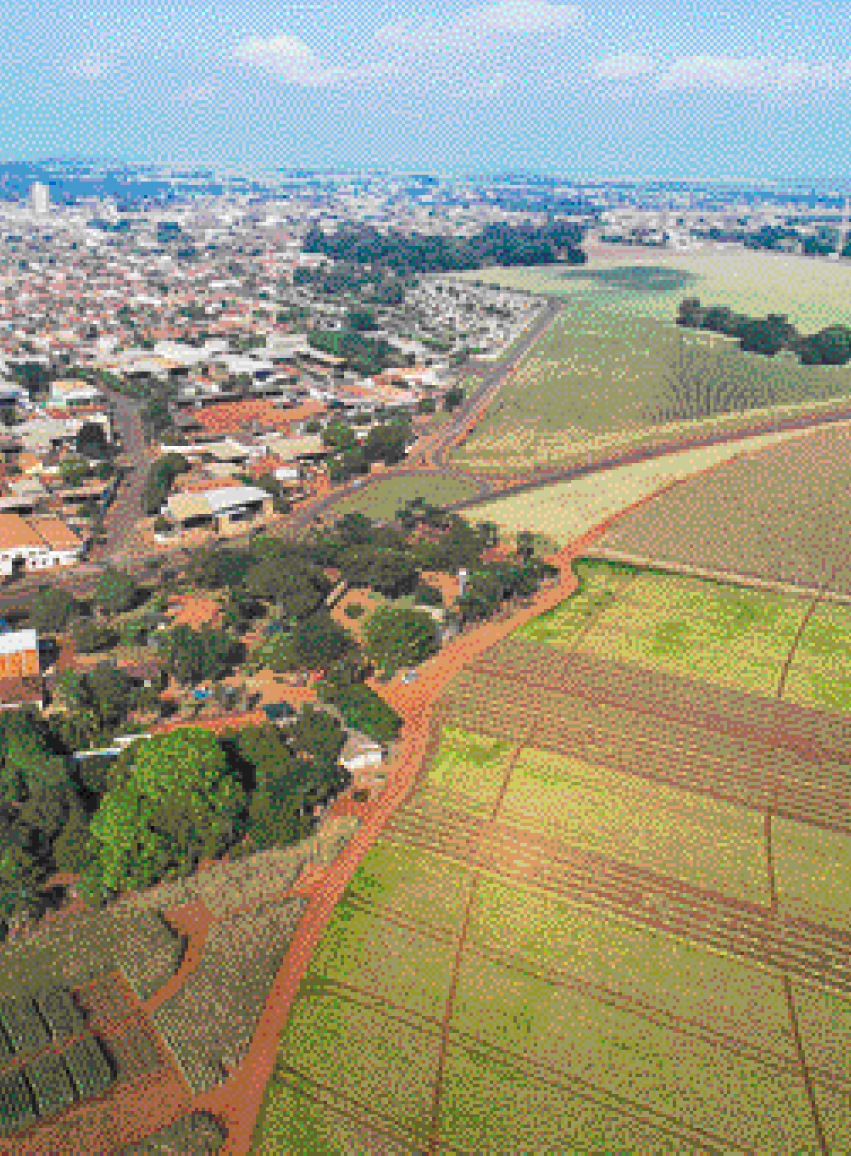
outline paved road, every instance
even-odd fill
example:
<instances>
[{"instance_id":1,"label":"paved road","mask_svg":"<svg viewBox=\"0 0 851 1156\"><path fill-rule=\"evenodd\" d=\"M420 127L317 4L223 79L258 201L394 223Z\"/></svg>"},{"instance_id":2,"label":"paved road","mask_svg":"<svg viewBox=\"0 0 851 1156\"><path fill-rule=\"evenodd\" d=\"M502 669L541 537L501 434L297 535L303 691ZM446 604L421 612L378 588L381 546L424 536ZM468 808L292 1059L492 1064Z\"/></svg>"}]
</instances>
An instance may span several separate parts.
<instances>
[{"instance_id":1,"label":"paved road","mask_svg":"<svg viewBox=\"0 0 851 1156\"><path fill-rule=\"evenodd\" d=\"M114 425L122 440L122 455L132 464L107 512L104 525L107 540L106 545L94 548L91 553L92 561L102 561L111 556L126 553L132 557L138 545L136 523L144 514L141 504L141 497L150 465L157 454L146 445L141 417L141 402L113 392L109 397L113 405Z\"/></svg>"}]
</instances>

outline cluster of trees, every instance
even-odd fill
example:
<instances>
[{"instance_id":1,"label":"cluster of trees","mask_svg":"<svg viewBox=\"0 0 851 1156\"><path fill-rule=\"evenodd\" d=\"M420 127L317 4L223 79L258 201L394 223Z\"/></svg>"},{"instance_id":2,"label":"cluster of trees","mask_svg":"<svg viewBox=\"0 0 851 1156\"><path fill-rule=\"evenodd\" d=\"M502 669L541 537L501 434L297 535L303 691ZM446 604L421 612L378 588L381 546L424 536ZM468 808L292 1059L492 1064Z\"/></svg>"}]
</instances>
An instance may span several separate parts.
<instances>
[{"instance_id":1,"label":"cluster of trees","mask_svg":"<svg viewBox=\"0 0 851 1156\"><path fill-rule=\"evenodd\" d=\"M340 420L328 422L322 431L322 440L324 445L337 451L328 463L329 479L334 482L345 481L352 477L367 474L372 464L379 461L391 466L403 461L411 435L410 419L404 416L372 427L364 438L360 438L351 426Z\"/></svg>"},{"instance_id":2,"label":"cluster of trees","mask_svg":"<svg viewBox=\"0 0 851 1156\"><path fill-rule=\"evenodd\" d=\"M402 719L382 698L368 687L360 683L341 684L324 680L318 684L318 692L321 699L337 707L346 724L350 727L365 734L384 745L394 740L401 730Z\"/></svg>"},{"instance_id":3,"label":"cluster of trees","mask_svg":"<svg viewBox=\"0 0 851 1156\"><path fill-rule=\"evenodd\" d=\"M366 337L360 332L345 328L341 330L315 330L310 333L308 339L310 345L317 350L345 359L347 367L365 375L380 373L388 367L404 364L410 364L410 357L402 354L384 339L375 339Z\"/></svg>"},{"instance_id":4,"label":"cluster of trees","mask_svg":"<svg viewBox=\"0 0 851 1156\"><path fill-rule=\"evenodd\" d=\"M181 454L171 453L159 458L151 467L142 494L142 508L149 514L157 514L171 491L175 478L180 474L189 471L189 464Z\"/></svg>"},{"instance_id":5,"label":"cluster of trees","mask_svg":"<svg viewBox=\"0 0 851 1156\"><path fill-rule=\"evenodd\" d=\"M479 268L489 265L516 265L541 264L563 261L573 264L583 264L587 257L581 247L585 229L579 224L553 222L542 226L494 224L485 228L481 234L470 238L456 238L395 232L384 233L370 225L350 225L327 237L318 227L312 228L304 239L304 251L321 253L338 261L356 265L386 267L404 275Z\"/></svg>"},{"instance_id":6,"label":"cluster of trees","mask_svg":"<svg viewBox=\"0 0 851 1156\"><path fill-rule=\"evenodd\" d=\"M770 314L764 318L756 318L738 313L726 306L704 306L697 297L684 299L679 306L677 322L682 327L706 330L737 338L742 351L772 356L782 350L788 350L797 354L803 364L843 365L851 359L851 328L840 325L829 326L812 335L801 335L784 314Z\"/></svg>"},{"instance_id":7,"label":"cluster of trees","mask_svg":"<svg viewBox=\"0 0 851 1156\"><path fill-rule=\"evenodd\" d=\"M346 786L350 780L338 760L346 738L344 728L328 713L308 706L290 727L256 726L225 731L219 738L203 728L187 727L134 743L107 772L104 789L90 822L82 890L97 903L121 892L192 872L202 858L216 858L240 843L253 850L295 842L311 830L305 813Z\"/></svg>"}]
</instances>

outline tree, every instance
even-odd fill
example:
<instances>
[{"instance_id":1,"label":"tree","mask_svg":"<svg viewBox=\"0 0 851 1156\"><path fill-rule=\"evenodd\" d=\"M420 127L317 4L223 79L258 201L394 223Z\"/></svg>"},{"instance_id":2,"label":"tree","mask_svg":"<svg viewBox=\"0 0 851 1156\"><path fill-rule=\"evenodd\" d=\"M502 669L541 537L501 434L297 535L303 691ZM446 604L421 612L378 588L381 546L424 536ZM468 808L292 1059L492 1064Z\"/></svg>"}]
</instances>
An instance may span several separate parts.
<instances>
[{"instance_id":1,"label":"tree","mask_svg":"<svg viewBox=\"0 0 851 1156\"><path fill-rule=\"evenodd\" d=\"M491 521L485 521L478 523L476 528L482 537L486 548L490 549L496 547L499 542L499 528L497 524Z\"/></svg>"},{"instance_id":2,"label":"tree","mask_svg":"<svg viewBox=\"0 0 851 1156\"><path fill-rule=\"evenodd\" d=\"M241 584L252 563L252 553L247 550L227 548L214 544L194 551L190 559L188 570L191 581L205 588L215 590L227 587L236 588Z\"/></svg>"},{"instance_id":3,"label":"tree","mask_svg":"<svg viewBox=\"0 0 851 1156\"><path fill-rule=\"evenodd\" d=\"M164 642L167 666L176 679L184 685L195 685L209 679L217 679L225 673L230 663L233 650L233 641L226 633L204 623L197 631L187 624L180 624L173 629Z\"/></svg>"},{"instance_id":4,"label":"tree","mask_svg":"<svg viewBox=\"0 0 851 1156\"><path fill-rule=\"evenodd\" d=\"M328 769L335 767L346 740L345 730L336 718L326 711L315 708L310 704L306 704L302 709L289 731L289 743L294 751L309 758L320 767Z\"/></svg>"},{"instance_id":5,"label":"tree","mask_svg":"<svg viewBox=\"0 0 851 1156\"><path fill-rule=\"evenodd\" d=\"M359 444L355 431L349 426L339 419L334 419L326 424L321 434L321 439L324 446L342 451L351 450Z\"/></svg>"},{"instance_id":6,"label":"tree","mask_svg":"<svg viewBox=\"0 0 851 1156\"><path fill-rule=\"evenodd\" d=\"M349 632L335 621L327 611L323 610L308 618L297 622L293 633L294 657L299 666L308 669L325 669L329 663L337 659L356 646L355 640Z\"/></svg>"},{"instance_id":7,"label":"tree","mask_svg":"<svg viewBox=\"0 0 851 1156\"><path fill-rule=\"evenodd\" d=\"M394 671L402 666L416 665L439 651L439 629L428 612L380 607L367 621L364 628L366 652L375 664L387 671Z\"/></svg>"},{"instance_id":8,"label":"tree","mask_svg":"<svg viewBox=\"0 0 851 1156\"><path fill-rule=\"evenodd\" d=\"M117 615L133 608L139 600L140 588L131 575L112 567L107 567L98 577L93 596L94 604L109 615Z\"/></svg>"},{"instance_id":9,"label":"tree","mask_svg":"<svg viewBox=\"0 0 851 1156\"><path fill-rule=\"evenodd\" d=\"M95 711L103 729L107 730L115 727L126 720L130 710L133 697L133 682L127 675L111 662L101 662L84 676L86 687Z\"/></svg>"},{"instance_id":10,"label":"tree","mask_svg":"<svg viewBox=\"0 0 851 1156\"><path fill-rule=\"evenodd\" d=\"M116 643L117 635L110 628L90 618L79 618L73 623L72 632L75 649L84 654L89 654L108 649Z\"/></svg>"},{"instance_id":11,"label":"tree","mask_svg":"<svg viewBox=\"0 0 851 1156\"><path fill-rule=\"evenodd\" d=\"M388 423L382 425L374 426L369 432L365 440L363 450L365 459L369 462L383 461L387 465L396 464L404 460L407 446L407 432L404 426L394 423Z\"/></svg>"},{"instance_id":12,"label":"tree","mask_svg":"<svg viewBox=\"0 0 851 1156\"><path fill-rule=\"evenodd\" d=\"M75 449L77 453L88 459L105 460L109 455L110 449L106 434L101 424L94 422L84 422L77 432L75 439Z\"/></svg>"},{"instance_id":13,"label":"tree","mask_svg":"<svg viewBox=\"0 0 851 1156\"><path fill-rule=\"evenodd\" d=\"M262 559L252 565L244 580L245 591L256 597L275 602L281 616L301 618L307 617L317 609L331 590L331 584L318 567L303 565L298 571L284 569L280 560L270 556Z\"/></svg>"},{"instance_id":14,"label":"tree","mask_svg":"<svg viewBox=\"0 0 851 1156\"><path fill-rule=\"evenodd\" d=\"M93 850L92 880L97 891L104 895L153 883L170 873L191 868L202 853L218 855L234 840L246 809L247 795L230 770L224 747L205 729L187 727L135 743L119 777L104 796L91 823Z\"/></svg>"},{"instance_id":15,"label":"tree","mask_svg":"<svg viewBox=\"0 0 851 1156\"><path fill-rule=\"evenodd\" d=\"M439 588L431 584L421 581L417 586L414 592L414 596L415 602L428 606L438 607L442 607L444 603L443 595Z\"/></svg>"},{"instance_id":16,"label":"tree","mask_svg":"<svg viewBox=\"0 0 851 1156\"><path fill-rule=\"evenodd\" d=\"M505 586L498 575L486 570L477 570L470 575L463 596L458 599L457 605L467 619L478 620L485 619L491 615L505 596Z\"/></svg>"},{"instance_id":17,"label":"tree","mask_svg":"<svg viewBox=\"0 0 851 1156\"><path fill-rule=\"evenodd\" d=\"M458 387L453 387L446 392L443 399L443 408L448 412L452 412L458 408L464 400L465 395L464 390Z\"/></svg>"},{"instance_id":18,"label":"tree","mask_svg":"<svg viewBox=\"0 0 851 1156\"><path fill-rule=\"evenodd\" d=\"M72 595L62 588L42 586L31 600L29 610L29 623L39 634L55 634L64 631L73 617L79 612L80 605Z\"/></svg>"},{"instance_id":19,"label":"tree","mask_svg":"<svg viewBox=\"0 0 851 1156\"><path fill-rule=\"evenodd\" d=\"M524 530L518 532L516 536L516 547L518 552L524 561L528 561L533 555L535 550L534 537L534 533Z\"/></svg>"}]
</instances>

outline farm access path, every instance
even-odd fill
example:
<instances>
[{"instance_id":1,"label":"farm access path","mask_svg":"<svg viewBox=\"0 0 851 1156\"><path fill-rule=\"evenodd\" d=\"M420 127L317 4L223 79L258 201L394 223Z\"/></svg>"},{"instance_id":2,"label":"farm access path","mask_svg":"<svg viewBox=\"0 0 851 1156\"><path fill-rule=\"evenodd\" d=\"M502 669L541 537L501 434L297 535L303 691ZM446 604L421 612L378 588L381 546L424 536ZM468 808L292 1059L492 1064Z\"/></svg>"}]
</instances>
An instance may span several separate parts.
<instances>
[{"instance_id":1,"label":"farm access path","mask_svg":"<svg viewBox=\"0 0 851 1156\"><path fill-rule=\"evenodd\" d=\"M402 745L387 769L388 781L384 792L359 813L363 822L333 864L297 891L309 900L267 1000L266 1007L243 1063L222 1085L197 1100L195 1108L212 1112L224 1119L230 1132L221 1156L248 1156L261 1104L277 1058L279 1040L314 951L333 913L361 862L408 795L416 779L432 735L436 704L446 686L464 667L522 625L557 605L576 590L577 582L570 564L608 527L610 518L550 558L561 572L559 580L542 591L522 610L464 632L422 667L418 682L404 685L397 677L380 691L405 720ZM349 810L344 799L339 813Z\"/></svg>"}]
</instances>

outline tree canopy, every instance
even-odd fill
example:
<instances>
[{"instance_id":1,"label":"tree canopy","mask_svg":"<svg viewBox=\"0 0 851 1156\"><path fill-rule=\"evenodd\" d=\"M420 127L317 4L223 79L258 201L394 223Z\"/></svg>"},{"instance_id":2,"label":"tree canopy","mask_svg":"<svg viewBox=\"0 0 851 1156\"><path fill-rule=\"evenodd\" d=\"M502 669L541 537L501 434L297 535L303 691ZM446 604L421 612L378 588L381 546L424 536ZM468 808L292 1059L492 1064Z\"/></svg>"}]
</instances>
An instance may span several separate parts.
<instances>
[{"instance_id":1,"label":"tree canopy","mask_svg":"<svg viewBox=\"0 0 851 1156\"><path fill-rule=\"evenodd\" d=\"M112 615L119 614L131 609L137 604L141 593L140 587L130 574L112 567L106 567L98 577L93 596L93 603L105 612Z\"/></svg>"},{"instance_id":2,"label":"tree canopy","mask_svg":"<svg viewBox=\"0 0 851 1156\"><path fill-rule=\"evenodd\" d=\"M386 671L393 671L403 666L418 664L437 652L439 648L439 629L431 615L424 611L380 607L366 622L364 629L367 653L374 663Z\"/></svg>"},{"instance_id":3,"label":"tree canopy","mask_svg":"<svg viewBox=\"0 0 851 1156\"><path fill-rule=\"evenodd\" d=\"M80 604L69 592L61 588L44 586L33 596L29 606L29 624L40 633L53 634L60 633L66 629L70 621L80 611Z\"/></svg>"},{"instance_id":4,"label":"tree canopy","mask_svg":"<svg viewBox=\"0 0 851 1156\"><path fill-rule=\"evenodd\" d=\"M77 453L89 459L103 460L109 456L109 443L105 432L101 424L96 422L84 422L77 432L75 439L75 448Z\"/></svg>"}]
</instances>

